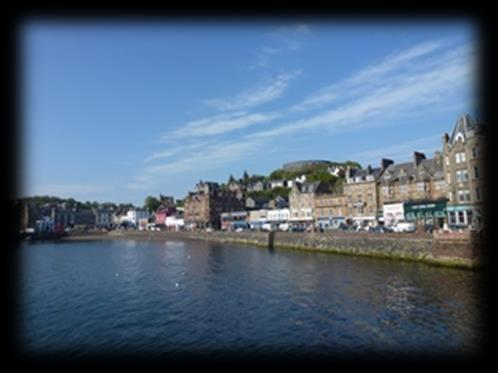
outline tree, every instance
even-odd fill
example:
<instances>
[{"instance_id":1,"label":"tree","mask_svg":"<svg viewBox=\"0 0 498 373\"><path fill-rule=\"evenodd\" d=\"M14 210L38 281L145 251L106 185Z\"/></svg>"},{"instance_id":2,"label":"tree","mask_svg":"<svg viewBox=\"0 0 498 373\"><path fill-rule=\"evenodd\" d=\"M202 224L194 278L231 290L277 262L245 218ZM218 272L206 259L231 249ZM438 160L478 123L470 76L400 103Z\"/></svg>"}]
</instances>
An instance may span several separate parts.
<instances>
[{"instance_id":1,"label":"tree","mask_svg":"<svg viewBox=\"0 0 498 373\"><path fill-rule=\"evenodd\" d=\"M248 184L250 178L246 170L244 170L243 177L242 179L244 184Z\"/></svg>"},{"instance_id":2,"label":"tree","mask_svg":"<svg viewBox=\"0 0 498 373\"><path fill-rule=\"evenodd\" d=\"M144 206L150 213L156 210L160 205L160 201L156 198L152 196L147 196L144 202Z\"/></svg>"},{"instance_id":3,"label":"tree","mask_svg":"<svg viewBox=\"0 0 498 373\"><path fill-rule=\"evenodd\" d=\"M235 181L235 179L232 174L230 174L228 182L230 185L230 183L234 183Z\"/></svg>"}]
</instances>

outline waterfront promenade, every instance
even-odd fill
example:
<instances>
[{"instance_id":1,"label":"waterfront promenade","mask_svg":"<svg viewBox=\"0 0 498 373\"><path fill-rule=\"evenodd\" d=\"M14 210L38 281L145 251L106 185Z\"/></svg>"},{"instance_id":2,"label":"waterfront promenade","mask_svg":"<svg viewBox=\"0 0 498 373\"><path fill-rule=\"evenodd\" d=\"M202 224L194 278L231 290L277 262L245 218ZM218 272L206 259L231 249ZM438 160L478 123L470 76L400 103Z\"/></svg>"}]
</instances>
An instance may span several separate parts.
<instances>
[{"instance_id":1,"label":"waterfront promenade","mask_svg":"<svg viewBox=\"0 0 498 373\"><path fill-rule=\"evenodd\" d=\"M426 234L375 234L364 232L317 232L313 233L281 232L228 232L216 231L212 232L184 231L112 231L107 233L98 232L74 234L61 239L65 241L84 240L120 240L118 239L145 241L152 240L198 240L211 242L247 244L274 249L291 249L385 258L417 261L431 264L464 268L478 268L482 263L477 259L481 256L482 244L477 239L471 238L434 237Z\"/></svg>"}]
</instances>

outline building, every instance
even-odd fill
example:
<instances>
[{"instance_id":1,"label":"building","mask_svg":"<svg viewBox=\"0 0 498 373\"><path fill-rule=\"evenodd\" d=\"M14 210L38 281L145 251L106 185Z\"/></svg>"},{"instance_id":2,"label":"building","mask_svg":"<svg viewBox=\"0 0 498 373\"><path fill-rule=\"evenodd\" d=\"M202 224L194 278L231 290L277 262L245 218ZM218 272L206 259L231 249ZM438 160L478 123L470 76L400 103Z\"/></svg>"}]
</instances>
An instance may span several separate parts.
<instances>
[{"instance_id":1,"label":"building","mask_svg":"<svg viewBox=\"0 0 498 373\"><path fill-rule=\"evenodd\" d=\"M377 183L379 179L388 166L392 164L393 160L381 159L381 167L373 168L369 165L366 169L360 169L347 167L345 175L345 182L343 186L343 193L347 200L347 217L359 224L375 225L377 221L382 215L378 196Z\"/></svg>"},{"instance_id":2,"label":"building","mask_svg":"<svg viewBox=\"0 0 498 373\"><path fill-rule=\"evenodd\" d=\"M150 215L148 211L147 210L135 209L131 209L133 210L128 210L126 215L123 217L121 222L125 221L135 226L138 226L140 220L145 220L149 219Z\"/></svg>"},{"instance_id":3,"label":"building","mask_svg":"<svg viewBox=\"0 0 498 373\"><path fill-rule=\"evenodd\" d=\"M168 208L173 208L176 206L175 203L174 197L170 196L165 196L161 194L160 193L159 201L161 205L162 206Z\"/></svg>"},{"instance_id":4,"label":"building","mask_svg":"<svg viewBox=\"0 0 498 373\"><path fill-rule=\"evenodd\" d=\"M267 209L260 209L262 210L257 210L249 211L248 214L248 222L252 230L253 229L259 229L268 221L267 217L268 211Z\"/></svg>"},{"instance_id":5,"label":"building","mask_svg":"<svg viewBox=\"0 0 498 373\"><path fill-rule=\"evenodd\" d=\"M177 214L177 210L175 206L170 204L164 204L166 205L161 204L156 210L154 214L154 221L156 225L161 226L165 226L166 220L169 217L174 216Z\"/></svg>"},{"instance_id":6,"label":"building","mask_svg":"<svg viewBox=\"0 0 498 373\"><path fill-rule=\"evenodd\" d=\"M484 127L482 123L475 121L470 115L466 114L459 117L450 137L446 132L443 136L444 169L448 185L448 204L447 209L448 223L465 227L471 225L479 229L483 223L483 217L485 177L483 163L484 155Z\"/></svg>"},{"instance_id":7,"label":"building","mask_svg":"<svg viewBox=\"0 0 498 373\"><path fill-rule=\"evenodd\" d=\"M315 196L315 200L314 217L315 221L322 220L331 220L339 218L343 218L346 216L347 208L347 197L343 195L334 194L330 193L323 193Z\"/></svg>"},{"instance_id":8,"label":"building","mask_svg":"<svg viewBox=\"0 0 498 373\"><path fill-rule=\"evenodd\" d=\"M106 209L93 209L93 211L95 218L95 226L98 228L109 228L113 226L114 224L114 211Z\"/></svg>"},{"instance_id":9,"label":"building","mask_svg":"<svg viewBox=\"0 0 498 373\"><path fill-rule=\"evenodd\" d=\"M200 181L196 186L196 190L188 194L184 202L184 216L185 224L192 228L219 228L221 213L225 212L240 211L244 209L244 204L242 200L237 197L237 192L222 190L218 184L213 182L206 182Z\"/></svg>"},{"instance_id":10,"label":"building","mask_svg":"<svg viewBox=\"0 0 498 373\"><path fill-rule=\"evenodd\" d=\"M290 221L299 225L308 225L313 222L314 218L313 212L315 205L315 195L328 192L328 186L321 182L310 182L300 183L296 182L293 186L289 195L290 215Z\"/></svg>"},{"instance_id":11,"label":"building","mask_svg":"<svg viewBox=\"0 0 498 373\"><path fill-rule=\"evenodd\" d=\"M249 192L262 191L270 188L270 185L262 180L259 180L248 184L247 187L247 191Z\"/></svg>"},{"instance_id":12,"label":"building","mask_svg":"<svg viewBox=\"0 0 498 373\"><path fill-rule=\"evenodd\" d=\"M261 209L268 208L269 200L268 198L262 197L247 197L245 201L245 209L248 210L257 210Z\"/></svg>"},{"instance_id":13,"label":"building","mask_svg":"<svg viewBox=\"0 0 498 373\"><path fill-rule=\"evenodd\" d=\"M283 188L287 187L287 183L286 180L272 180L270 183L270 188L273 189L278 187Z\"/></svg>"},{"instance_id":14,"label":"building","mask_svg":"<svg viewBox=\"0 0 498 373\"><path fill-rule=\"evenodd\" d=\"M390 225L397 221L406 220L415 222L419 225L433 225L442 227L446 220L446 198L448 187L445 177L442 152L435 152L433 159L427 159L424 153L413 152L412 161L398 164L391 163L379 177L378 184L379 205L384 209L388 208L389 212L383 214L384 224ZM400 219L400 211L403 211L404 219Z\"/></svg>"},{"instance_id":15,"label":"building","mask_svg":"<svg viewBox=\"0 0 498 373\"><path fill-rule=\"evenodd\" d=\"M310 167L322 165L326 166L331 165L331 161L321 160L303 160L299 161L289 162L283 165L283 169L289 171L295 171Z\"/></svg>"},{"instance_id":16,"label":"building","mask_svg":"<svg viewBox=\"0 0 498 373\"><path fill-rule=\"evenodd\" d=\"M277 195L275 198L271 199L268 203L268 207L271 209L280 209L289 208L289 199L280 195Z\"/></svg>"},{"instance_id":17,"label":"building","mask_svg":"<svg viewBox=\"0 0 498 373\"><path fill-rule=\"evenodd\" d=\"M290 218L290 211L287 207L283 209L278 209L268 210L267 213L267 221L276 224L288 222Z\"/></svg>"},{"instance_id":18,"label":"building","mask_svg":"<svg viewBox=\"0 0 498 373\"><path fill-rule=\"evenodd\" d=\"M229 231L233 231L237 229L237 228L241 228L245 229L249 227L248 217L249 213L246 211L235 211L231 212L225 212L221 213L220 217L221 221L221 230Z\"/></svg>"}]
</instances>

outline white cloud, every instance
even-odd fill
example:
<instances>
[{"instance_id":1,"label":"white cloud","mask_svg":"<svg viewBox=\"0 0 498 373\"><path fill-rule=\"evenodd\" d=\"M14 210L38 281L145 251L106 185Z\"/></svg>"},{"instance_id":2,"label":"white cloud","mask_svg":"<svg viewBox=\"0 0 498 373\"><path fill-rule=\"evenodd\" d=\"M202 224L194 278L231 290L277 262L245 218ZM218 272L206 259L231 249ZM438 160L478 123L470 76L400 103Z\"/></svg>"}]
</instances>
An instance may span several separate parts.
<instances>
[{"instance_id":1,"label":"white cloud","mask_svg":"<svg viewBox=\"0 0 498 373\"><path fill-rule=\"evenodd\" d=\"M239 110L257 106L280 98L287 89L290 81L300 75L301 71L300 70L287 73L281 74L269 80L250 90L237 95L231 100L217 98L205 100L204 103L221 111L235 110Z\"/></svg>"},{"instance_id":2,"label":"white cloud","mask_svg":"<svg viewBox=\"0 0 498 373\"><path fill-rule=\"evenodd\" d=\"M208 136L218 135L235 130L244 128L258 124L269 122L278 117L279 113L256 113L248 114L247 113L236 113L224 114L211 117L205 118L187 123L185 126L163 136L164 139L169 139L188 138Z\"/></svg>"},{"instance_id":3,"label":"white cloud","mask_svg":"<svg viewBox=\"0 0 498 373\"><path fill-rule=\"evenodd\" d=\"M292 52L300 49L302 45L302 38L312 33L308 24L298 24L293 26L285 26L276 28L270 35L271 43L261 49L257 55L256 62L250 66L251 69L268 67L270 64L272 59L276 56L283 53Z\"/></svg>"},{"instance_id":4,"label":"white cloud","mask_svg":"<svg viewBox=\"0 0 498 373\"><path fill-rule=\"evenodd\" d=\"M456 101L451 101L455 92L461 92L472 83L474 50L467 45L453 46L449 43L439 41L420 44L395 54L377 64L361 70L349 78L331 85L304 100L300 118L275 126L271 121L278 117L295 114L294 107L278 113L249 113L242 111L218 115L191 122L171 134L170 138L181 138L188 143L197 137L210 136L201 147L194 144L181 144L178 149L165 149L163 153L156 153L148 157L157 160L167 157L169 152L175 151L175 159L146 168L137 180L150 184L168 175L214 168L241 160L245 157L261 156L265 151L279 149L279 139L284 136L317 133L328 135L332 132L369 130L384 125L392 125L397 120L407 115L414 117L454 105ZM438 138L429 137L382 149L375 149L359 153L355 157L370 161L374 158L389 157L406 157L405 152L411 153L413 147L420 151L430 151ZM225 141L215 136L241 128L257 129L237 140ZM233 100L223 102L232 109L240 107L240 99L245 95L240 95ZM261 102L273 96L268 93L259 95L255 94L252 102ZM323 94L338 94L338 100L323 100ZM325 107L321 112L310 114L309 108ZM305 107L314 98L318 105ZM455 97L462 102L463 97ZM254 125L264 123L264 127Z\"/></svg>"},{"instance_id":5,"label":"white cloud","mask_svg":"<svg viewBox=\"0 0 498 373\"><path fill-rule=\"evenodd\" d=\"M300 103L292 107L291 110L302 111L315 108L335 102L361 95L376 87L383 86L387 83L400 78L408 74L413 74L418 71L428 71L433 67L437 67L453 58L461 58L463 54L468 54L470 50L468 45L447 51L447 53L443 55L444 61L441 61L441 56L433 56L436 52L440 53L442 49L450 47L454 44L454 40L438 40L440 41L427 42L419 44L409 49L392 54L376 64L371 65L359 71L349 78L323 88L307 97Z\"/></svg>"},{"instance_id":6,"label":"white cloud","mask_svg":"<svg viewBox=\"0 0 498 373\"><path fill-rule=\"evenodd\" d=\"M174 160L147 167L133 182L126 185L127 188L137 190L144 190L149 189L155 185L158 181L167 176L176 175L195 170L200 170L215 169L225 164L243 159L257 153L265 145L262 141L244 138L233 141L213 141L207 145L198 148L194 151L187 151L182 153Z\"/></svg>"},{"instance_id":7,"label":"white cloud","mask_svg":"<svg viewBox=\"0 0 498 373\"><path fill-rule=\"evenodd\" d=\"M419 109L427 111L431 105L454 93L455 88L472 81L473 73L472 55L469 50L458 50L449 52L441 58L437 58L437 64L432 60L428 62L425 69L420 64L416 71L409 70L395 76L381 80L380 84L363 89L360 94L355 95L344 102L334 103L336 107L313 116L285 124L281 126L251 134L249 138L267 138L286 135L300 131L317 129L330 131L345 130L355 130L368 127L368 121L374 118L382 118L385 114L402 113L407 110Z\"/></svg>"},{"instance_id":8,"label":"white cloud","mask_svg":"<svg viewBox=\"0 0 498 373\"><path fill-rule=\"evenodd\" d=\"M403 160L410 159L414 151L424 152L429 159L433 154L429 153L441 148L442 134L436 134L434 135L407 141L390 146L372 149L352 154L348 157L360 161L374 162L383 158L389 158L395 160Z\"/></svg>"}]
</instances>

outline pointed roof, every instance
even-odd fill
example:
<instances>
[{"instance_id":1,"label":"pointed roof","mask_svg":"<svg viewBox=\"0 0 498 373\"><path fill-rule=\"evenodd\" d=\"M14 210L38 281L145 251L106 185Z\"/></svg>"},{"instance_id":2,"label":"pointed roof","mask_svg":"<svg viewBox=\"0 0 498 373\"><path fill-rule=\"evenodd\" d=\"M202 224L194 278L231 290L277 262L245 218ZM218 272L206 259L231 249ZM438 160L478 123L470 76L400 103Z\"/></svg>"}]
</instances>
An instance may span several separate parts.
<instances>
[{"instance_id":1,"label":"pointed roof","mask_svg":"<svg viewBox=\"0 0 498 373\"><path fill-rule=\"evenodd\" d=\"M479 122L475 121L469 114L462 114L457 120L449 140L450 145L454 144L461 137L465 142L469 138L473 137L475 133L480 131L482 126Z\"/></svg>"}]
</instances>

